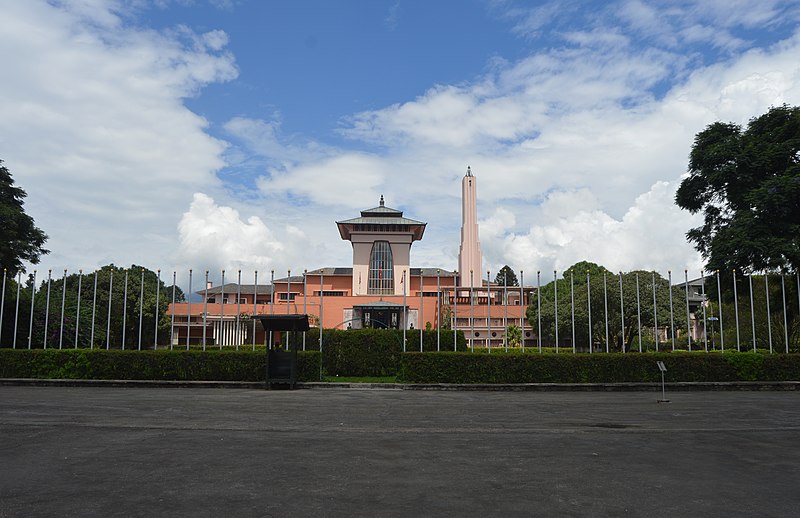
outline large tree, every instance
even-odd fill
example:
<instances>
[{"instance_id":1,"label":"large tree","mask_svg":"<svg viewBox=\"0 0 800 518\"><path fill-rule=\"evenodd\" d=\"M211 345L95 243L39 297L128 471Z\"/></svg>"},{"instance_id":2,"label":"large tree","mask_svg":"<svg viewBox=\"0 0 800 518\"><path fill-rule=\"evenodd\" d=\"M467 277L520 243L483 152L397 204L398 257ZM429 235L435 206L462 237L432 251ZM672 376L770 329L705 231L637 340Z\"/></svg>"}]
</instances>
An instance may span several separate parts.
<instances>
[{"instance_id":1,"label":"large tree","mask_svg":"<svg viewBox=\"0 0 800 518\"><path fill-rule=\"evenodd\" d=\"M36 227L32 218L26 214L23 208L23 200L26 196L25 191L15 185L10 171L0 161L0 223L0 266L12 277L24 269L22 262L27 261L34 264L38 263L40 255L46 254L50 251L42 248L48 236L40 229Z\"/></svg>"},{"instance_id":2,"label":"large tree","mask_svg":"<svg viewBox=\"0 0 800 518\"><path fill-rule=\"evenodd\" d=\"M696 135L690 155L689 176L682 181L675 198L678 206L693 213L703 212L704 224L688 231L687 236L708 262L708 269L728 271L734 268L746 271L797 270L800 266L800 107L783 106L772 108L765 114L750 120L744 131L738 124L715 122Z\"/></svg>"}]
</instances>

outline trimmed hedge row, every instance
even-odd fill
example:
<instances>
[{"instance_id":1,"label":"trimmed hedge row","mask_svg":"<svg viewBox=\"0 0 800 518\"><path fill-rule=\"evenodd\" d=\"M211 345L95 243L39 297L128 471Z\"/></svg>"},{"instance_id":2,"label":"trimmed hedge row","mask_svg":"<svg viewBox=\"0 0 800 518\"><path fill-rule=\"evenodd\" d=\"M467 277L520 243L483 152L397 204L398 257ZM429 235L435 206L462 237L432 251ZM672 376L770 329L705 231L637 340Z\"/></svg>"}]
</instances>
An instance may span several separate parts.
<instances>
[{"instance_id":1,"label":"trimmed hedge row","mask_svg":"<svg viewBox=\"0 0 800 518\"><path fill-rule=\"evenodd\" d=\"M361 329L359 330L325 330L323 337L323 346L322 361L325 374L330 376L373 377L395 376L400 369L403 352L402 340L403 336L402 330L390 329ZM406 351L419 351L420 334L418 330L407 330L406 335ZM437 348L437 331L423 331L423 350L436 352ZM307 332L306 343L306 350L319 350L319 336L317 328ZM439 337L441 350L453 350L453 331L442 331ZM457 346L459 351L467 351L467 347L463 332L457 332Z\"/></svg>"},{"instance_id":2,"label":"trimmed hedge row","mask_svg":"<svg viewBox=\"0 0 800 518\"><path fill-rule=\"evenodd\" d=\"M167 350L149 351L131 351L91 349L32 349L0 349L0 378L88 379L153 380L172 380L189 381L204 380L227 381L264 381L266 376L266 352L234 351L171 351ZM320 372L320 353L312 351L298 352L297 381L318 381Z\"/></svg>"},{"instance_id":3,"label":"trimmed hedge row","mask_svg":"<svg viewBox=\"0 0 800 518\"><path fill-rule=\"evenodd\" d=\"M517 354L489 355L462 353L406 353L402 358L398 381L412 383L600 383L627 382L656 382L662 379L655 361L663 361L668 370L666 379L671 382L758 381L800 381L800 354L784 354L764 355L756 353L668 353L584 354L545 355Z\"/></svg>"}]
</instances>

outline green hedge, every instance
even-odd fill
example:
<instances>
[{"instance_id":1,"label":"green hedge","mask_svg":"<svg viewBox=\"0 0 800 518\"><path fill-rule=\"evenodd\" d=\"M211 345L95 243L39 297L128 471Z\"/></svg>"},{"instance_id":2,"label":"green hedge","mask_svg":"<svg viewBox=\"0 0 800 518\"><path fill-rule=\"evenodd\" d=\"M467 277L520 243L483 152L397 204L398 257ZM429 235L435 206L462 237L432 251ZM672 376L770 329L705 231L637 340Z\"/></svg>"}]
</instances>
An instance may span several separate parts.
<instances>
[{"instance_id":1,"label":"green hedge","mask_svg":"<svg viewBox=\"0 0 800 518\"><path fill-rule=\"evenodd\" d=\"M365 377L376 377L395 376L400 368L403 351L402 341L403 335L402 330L390 329L363 329L359 330L324 330L322 361L325 375L332 376ZM423 331L423 351L437 351L437 331ZM407 330L406 335L406 351L418 351L420 334L418 330ZM319 350L319 338L318 329L313 329L306 334L306 350ZM453 332L443 330L440 335L440 349L453 351ZM466 351L467 347L463 332L457 332L458 351Z\"/></svg>"},{"instance_id":2,"label":"green hedge","mask_svg":"<svg viewBox=\"0 0 800 518\"><path fill-rule=\"evenodd\" d=\"M32 349L0 349L0 378L90 379L151 380L173 380L264 381L266 373L266 352L234 351L171 351L167 350L149 351L131 351L90 349ZM297 381L318 381L320 372L319 352L298 352Z\"/></svg>"},{"instance_id":3,"label":"green hedge","mask_svg":"<svg viewBox=\"0 0 800 518\"><path fill-rule=\"evenodd\" d=\"M666 379L671 382L684 381L694 382L707 381L800 381L800 354L784 354L764 355L756 353L677 353L577 354L547 355L521 354L486 355L463 353L406 353L402 358L398 381L412 383L600 383L627 382L656 382L662 380L655 361L663 361L668 369Z\"/></svg>"}]
</instances>

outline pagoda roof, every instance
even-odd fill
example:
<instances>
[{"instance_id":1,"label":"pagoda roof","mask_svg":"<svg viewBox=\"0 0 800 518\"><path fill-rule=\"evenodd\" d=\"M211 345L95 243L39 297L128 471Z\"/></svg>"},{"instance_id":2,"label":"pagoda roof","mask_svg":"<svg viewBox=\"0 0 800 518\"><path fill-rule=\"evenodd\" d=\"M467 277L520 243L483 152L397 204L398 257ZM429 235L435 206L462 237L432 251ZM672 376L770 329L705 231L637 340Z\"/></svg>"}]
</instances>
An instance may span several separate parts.
<instances>
[{"instance_id":1,"label":"pagoda roof","mask_svg":"<svg viewBox=\"0 0 800 518\"><path fill-rule=\"evenodd\" d=\"M385 206L384 199L381 195L379 206L370 209L362 210L360 217L339 221L336 222L343 240L349 240L352 232L400 232L409 233L413 235L414 240L421 240L423 234L427 223L408 218L403 216L403 211ZM406 226L408 230L399 230L397 226ZM362 225L366 225L372 227L368 229L358 227Z\"/></svg>"}]
</instances>

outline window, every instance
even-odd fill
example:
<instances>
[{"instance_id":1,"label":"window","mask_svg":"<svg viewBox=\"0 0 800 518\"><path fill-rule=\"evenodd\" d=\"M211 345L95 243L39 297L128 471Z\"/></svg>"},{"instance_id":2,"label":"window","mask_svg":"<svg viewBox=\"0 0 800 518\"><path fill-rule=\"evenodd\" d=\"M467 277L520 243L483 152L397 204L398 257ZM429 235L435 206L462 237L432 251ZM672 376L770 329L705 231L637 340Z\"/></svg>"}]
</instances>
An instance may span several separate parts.
<instances>
[{"instance_id":1,"label":"window","mask_svg":"<svg viewBox=\"0 0 800 518\"><path fill-rule=\"evenodd\" d=\"M296 299L295 298L297 294L295 293L290 293L288 294L286 292L282 292L278 294L279 296L279 300L283 301L287 300L287 295L288 295L288 300L292 301Z\"/></svg>"},{"instance_id":2,"label":"window","mask_svg":"<svg viewBox=\"0 0 800 518\"><path fill-rule=\"evenodd\" d=\"M393 258L390 244L386 241L375 241L370 256L368 286L368 294L394 294L393 268Z\"/></svg>"}]
</instances>

